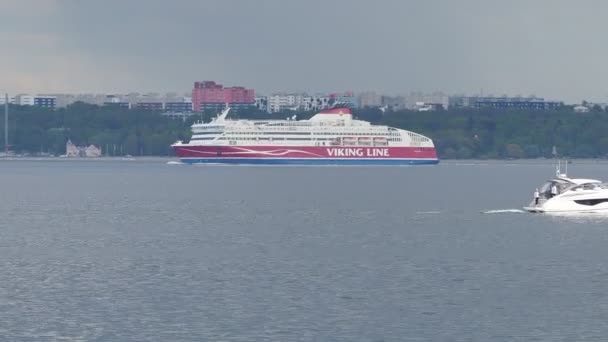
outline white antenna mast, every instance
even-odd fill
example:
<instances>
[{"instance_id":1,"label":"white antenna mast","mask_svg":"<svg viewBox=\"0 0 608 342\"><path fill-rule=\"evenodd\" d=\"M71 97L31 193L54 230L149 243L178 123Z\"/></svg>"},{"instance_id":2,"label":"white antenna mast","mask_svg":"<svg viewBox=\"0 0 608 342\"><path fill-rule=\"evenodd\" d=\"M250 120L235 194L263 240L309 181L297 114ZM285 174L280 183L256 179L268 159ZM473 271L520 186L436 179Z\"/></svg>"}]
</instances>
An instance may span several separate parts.
<instances>
[{"instance_id":1,"label":"white antenna mast","mask_svg":"<svg viewBox=\"0 0 608 342\"><path fill-rule=\"evenodd\" d=\"M561 160L558 155L557 152L556 146L553 146L552 151L552 155L557 159L556 172L556 177L560 177L561 173Z\"/></svg>"}]
</instances>

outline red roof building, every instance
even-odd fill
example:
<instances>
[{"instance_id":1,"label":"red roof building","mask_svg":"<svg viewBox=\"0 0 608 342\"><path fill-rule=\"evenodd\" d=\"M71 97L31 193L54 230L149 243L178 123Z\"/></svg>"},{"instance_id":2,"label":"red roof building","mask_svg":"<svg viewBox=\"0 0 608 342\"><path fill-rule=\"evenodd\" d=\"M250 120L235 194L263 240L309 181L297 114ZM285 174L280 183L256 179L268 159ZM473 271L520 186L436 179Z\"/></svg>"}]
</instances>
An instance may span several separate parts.
<instances>
[{"instance_id":1,"label":"red roof building","mask_svg":"<svg viewBox=\"0 0 608 342\"><path fill-rule=\"evenodd\" d=\"M195 82L192 94L192 107L195 112L197 112L207 105L238 104L255 104L255 93L253 89L247 89L243 87L228 87L224 88L223 85L210 81L204 81L200 82Z\"/></svg>"}]
</instances>

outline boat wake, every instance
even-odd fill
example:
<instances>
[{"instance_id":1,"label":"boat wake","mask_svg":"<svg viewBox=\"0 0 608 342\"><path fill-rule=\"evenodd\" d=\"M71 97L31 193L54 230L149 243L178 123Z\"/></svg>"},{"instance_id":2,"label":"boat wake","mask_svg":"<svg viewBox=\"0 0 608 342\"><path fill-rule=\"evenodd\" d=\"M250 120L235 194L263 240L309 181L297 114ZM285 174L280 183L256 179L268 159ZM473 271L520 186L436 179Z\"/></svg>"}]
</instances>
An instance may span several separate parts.
<instances>
[{"instance_id":1,"label":"boat wake","mask_svg":"<svg viewBox=\"0 0 608 342\"><path fill-rule=\"evenodd\" d=\"M420 212L416 212L416 214L441 214L441 212L439 211L418 211Z\"/></svg>"},{"instance_id":2,"label":"boat wake","mask_svg":"<svg viewBox=\"0 0 608 342\"><path fill-rule=\"evenodd\" d=\"M185 165L185 163L177 161L169 161L168 160L167 165Z\"/></svg>"},{"instance_id":3,"label":"boat wake","mask_svg":"<svg viewBox=\"0 0 608 342\"><path fill-rule=\"evenodd\" d=\"M525 213L525 211L524 210L516 209L498 209L496 210L491 210L483 211L480 213L487 214L494 214L513 213Z\"/></svg>"}]
</instances>

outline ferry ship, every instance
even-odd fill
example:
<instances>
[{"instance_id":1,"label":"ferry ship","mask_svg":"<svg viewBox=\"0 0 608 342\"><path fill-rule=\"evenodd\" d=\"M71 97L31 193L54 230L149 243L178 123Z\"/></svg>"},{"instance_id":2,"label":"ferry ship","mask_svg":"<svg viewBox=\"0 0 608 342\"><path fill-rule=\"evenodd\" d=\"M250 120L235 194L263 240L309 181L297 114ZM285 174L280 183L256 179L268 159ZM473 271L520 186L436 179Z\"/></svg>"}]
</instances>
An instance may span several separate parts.
<instances>
[{"instance_id":1,"label":"ferry ship","mask_svg":"<svg viewBox=\"0 0 608 342\"><path fill-rule=\"evenodd\" d=\"M226 118L231 108L227 108L209 123L198 122L192 125L192 137L188 143L179 141L172 145L177 155L183 163L272 164L334 165L400 165L437 164L439 160L432 140L422 135L409 131L381 125L373 125L365 121L354 119L350 107L325 109L306 120L296 120L295 116L287 120L231 120Z\"/></svg>"}]
</instances>

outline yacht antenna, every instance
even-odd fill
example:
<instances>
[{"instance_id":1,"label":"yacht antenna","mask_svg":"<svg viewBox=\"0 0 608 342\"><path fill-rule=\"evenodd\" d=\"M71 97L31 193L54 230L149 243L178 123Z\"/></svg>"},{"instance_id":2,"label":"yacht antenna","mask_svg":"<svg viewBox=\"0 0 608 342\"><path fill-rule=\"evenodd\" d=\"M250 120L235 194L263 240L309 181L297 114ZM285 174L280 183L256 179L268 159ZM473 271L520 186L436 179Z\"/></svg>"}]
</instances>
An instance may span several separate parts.
<instances>
[{"instance_id":1,"label":"yacht antenna","mask_svg":"<svg viewBox=\"0 0 608 342\"><path fill-rule=\"evenodd\" d=\"M558 155L557 152L556 146L554 145L552 149L552 154L557 161L556 170L556 177L560 177L561 173L561 160Z\"/></svg>"}]
</instances>

